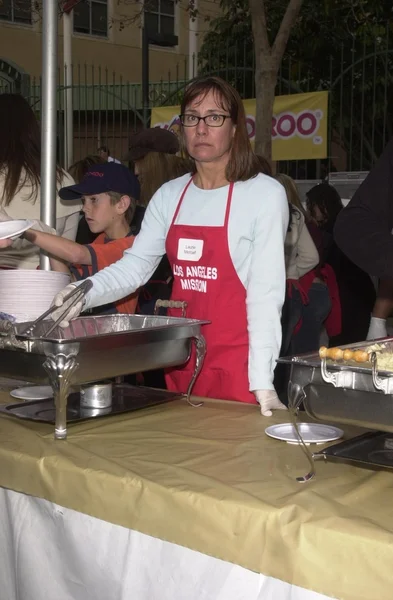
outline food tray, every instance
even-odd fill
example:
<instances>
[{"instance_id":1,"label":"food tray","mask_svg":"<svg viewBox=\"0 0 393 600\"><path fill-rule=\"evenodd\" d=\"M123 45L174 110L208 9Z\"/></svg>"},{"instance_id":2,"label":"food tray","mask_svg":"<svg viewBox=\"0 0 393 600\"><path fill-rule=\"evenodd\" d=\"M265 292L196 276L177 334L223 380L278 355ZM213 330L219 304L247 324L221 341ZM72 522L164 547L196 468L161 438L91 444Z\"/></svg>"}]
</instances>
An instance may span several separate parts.
<instances>
[{"instance_id":1,"label":"food tray","mask_svg":"<svg viewBox=\"0 0 393 600\"><path fill-rule=\"evenodd\" d=\"M27 380L33 383L48 383L48 374L43 365L48 356L55 356L59 354L77 356L78 368L73 371L70 381L71 385L91 382L127 374L184 364L189 358L192 339L200 334L202 325L207 322L184 318L162 316L120 315L81 317L72 321L67 329L56 328L47 338L44 332L51 327L53 321L43 321L37 327L33 337L18 334L29 324L15 324L17 347L11 344L6 336L0 337L0 376Z\"/></svg>"},{"instance_id":2,"label":"food tray","mask_svg":"<svg viewBox=\"0 0 393 600\"><path fill-rule=\"evenodd\" d=\"M67 400L71 385L87 383L138 372L183 365L190 359L192 343L195 347L195 364L193 374L187 390L179 390L179 394L186 391L189 404L193 405L190 398L193 385L201 369L206 351L206 344L200 328L208 322L191 319L162 316L151 316L118 314L73 319L67 329L54 328L53 321L40 319L32 323L14 324L9 321L0 321L0 376L28 380L34 383L50 383L54 392L55 418L55 439L67 439Z\"/></svg>"},{"instance_id":3,"label":"food tray","mask_svg":"<svg viewBox=\"0 0 393 600\"><path fill-rule=\"evenodd\" d=\"M391 434L378 432L369 432L351 439L338 443L312 455L314 459L318 459L323 458L330 461L347 463L362 467L393 470L393 438Z\"/></svg>"},{"instance_id":4,"label":"food tray","mask_svg":"<svg viewBox=\"0 0 393 600\"><path fill-rule=\"evenodd\" d=\"M331 359L327 359L326 363L329 370L336 371L348 371L372 375L372 365L370 362L360 363L353 361L335 361ZM310 367L316 367L320 368L321 364L321 360L318 352L314 352L296 356L282 357L277 362L288 364L294 363ZM389 338L377 341L365 341L341 346L342 349L361 350L368 352L377 344L385 347L386 352L393 354L393 338ZM393 377L393 371L388 371L381 369L378 374L388 377Z\"/></svg>"},{"instance_id":5,"label":"food tray","mask_svg":"<svg viewBox=\"0 0 393 600\"><path fill-rule=\"evenodd\" d=\"M279 362L291 365L291 382L298 385L299 393L305 409L308 415L316 419L360 426L370 429L393 432L393 373L388 371L378 371L376 363L345 363L325 359L321 360L318 353L311 353L299 356L280 358ZM342 348L369 350L376 342L360 342ZM386 351L393 351L393 338L388 338L382 341L386 346Z\"/></svg>"}]
</instances>

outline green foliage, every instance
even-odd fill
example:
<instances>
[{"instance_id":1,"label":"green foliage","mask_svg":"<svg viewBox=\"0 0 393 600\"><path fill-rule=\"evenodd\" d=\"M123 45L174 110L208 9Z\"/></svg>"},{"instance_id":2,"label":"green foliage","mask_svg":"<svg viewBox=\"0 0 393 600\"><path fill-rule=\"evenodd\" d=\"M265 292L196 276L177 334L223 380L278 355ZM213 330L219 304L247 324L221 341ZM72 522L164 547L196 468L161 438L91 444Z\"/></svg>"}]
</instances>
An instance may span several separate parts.
<instances>
[{"instance_id":1,"label":"green foliage","mask_svg":"<svg viewBox=\"0 0 393 600\"><path fill-rule=\"evenodd\" d=\"M393 132L392 110L387 105L393 97L393 4L391 0L305 0L298 20L292 31L281 67L276 94L281 94L326 89L331 91L331 104L330 108L332 129L339 137L352 163L349 167L355 169L366 169L370 167ZM201 71L218 73L235 85L243 97L254 97L254 52L248 3L244 0L220 0L223 15L212 21L199 56ZM281 22L288 0L265 0L269 40L272 45Z\"/></svg>"}]
</instances>

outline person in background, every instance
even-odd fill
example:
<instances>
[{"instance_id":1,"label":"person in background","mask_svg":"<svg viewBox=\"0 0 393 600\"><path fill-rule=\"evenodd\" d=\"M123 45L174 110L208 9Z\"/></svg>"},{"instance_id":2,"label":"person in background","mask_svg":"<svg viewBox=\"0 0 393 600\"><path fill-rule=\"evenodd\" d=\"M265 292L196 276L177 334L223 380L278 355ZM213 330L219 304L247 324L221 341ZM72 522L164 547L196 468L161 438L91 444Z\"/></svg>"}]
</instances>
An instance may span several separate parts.
<instances>
[{"instance_id":1,"label":"person in background","mask_svg":"<svg viewBox=\"0 0 393 600\"><path fill-rule=\"evenodd\" d=\"M129 159L134 165L135 173L138 177L141 188L141 204L145 209L157 190L165 183L190 172L192 167L189 161L176 155L180 150L180 145L177 136L169 131L161 128L151 128L139 131L130 137L129 144ZM171 295L173 275L167 256L165 255L150 280L141 290L139 300L139 313L144 314L153 314L155 303L158 299L167 300Z\"/></svg>"},{"instance_id":2,"label":"person in background","mask_svg":"<svg viewBox=\"0 0 393 600\"><path fill-rule=\"evenodd\" d=\"M317 350L320 344L320 339L324 324L329 330L332 336L340 333L341 325L341 317L336 328L329 317L333 309L333 317L340 311L337 285L333 270L322 263L323 249L323 240L321 231L309 218L301 201L295 181L287 175L281 174L276 177L286 189L288 200L293 207L302 214L306 228L312 239L317 252L318 259L315 267L299 277L299 285L304 299L301 318L296 328L290 344L290 354L296 355Z\"/></svg>"},{"instance_id":3,"label":"person in background","mask_svg":"<svg viewBox=\"0 0 393 600\"><path fill-rule=\"evenodd\" d=\"M345 255L368 274L376 277L380 280L377 299L373 308L367 339L375 339L387 336L386 320L391 313L393 306L393 180L393 139L390 140L380 158L357 190L349 203L339 216L335 225L334 234L336 242Z\"/></svg>"},{"instance_id":4,"label":"person in background","mask_svg":"<svg viewBox=\"0 0 393 600\"><path fill-rule=\"evenodd\" d=\"M380 158L355 193L348 205L340 214L335 225L334 232L336 243L349 259L370 275L383 280L393 280L393 176L393 138L388 144Z\"/></svg>"},{"instance_id":5,"label":"person in background","mask_svg":"<svg viewBox=\"0 0 393 600\"><path fill-rule=\"evenodd\" d=\"M303 211L296 207L290 200L293 190L294 181L282 173L274 178L281 183L286 191L290 215L289 224L285 240L286 294L281 318L282 330L282 342L280 352L281 357L292 354L292 340L302 320L303 312L308 302L308 298L302 288L300 281L302 277L309 272L318 264L319 258L318 252L307 228ZM275 385L277 392L282 395L284 403L290 374L290 368L286 365L278 364L275 371Z\"/></svg>"},{"instance_id":6,"label":"person in background","mask_svg":"<svg viewBox=\"0 0 393 600\"><path fill-rule=\"evenodd\" d=\"M97 155L90 155L85 158L73 164L69 169L69 171L76 183L80 183L85 175L89 168L95 164L102 164L107 162ZM90 231L83 212L82 210L75 242L82 244L92 243L97 236L92 232ZM131 230L133 235L137 235L139 232L144 213L144 208L138 203L135 208L134 216L131 225Z\"/></svg>"},{"instance_id":7,"label":"person in background","mask_svg":"<svg viewBox=\"0 0 393 600\"><path fill-rule=\"evenodd\" d=\"M88 170L93 166L97 164L102 164L106 162L103 158L98 155L89 155L84 158L76 162L68 168L69 173L73 178L76 183L80 183L83 179Z\"/></svg>"},{"instance_id":8,"label":"person in background","mask_svg":"<svg viewBox=\"0 0 393 600\"><path fill-rule=\"evenodd\" d=\"M113 163L93 165L79 184L65 187L59 190L60 197L67 202L78 198L82 199L84 213L91 231L99 235L92 244L84 245L53 235L31 229L22 234L28 241L40 247L51 255L51 266L53 270L70 272L74 280L82 280L98 272L121 258L124 252L132 246L135 238L132 234L130 227L139 193L139 184L135 176L124 166ZM126 313L133 314L137 306L138 293L133 293L125 298L100 308L98 314Z\"/></svg>"},{"instance_id":9,"label":"person in background","mask_svg":"<svg viewBox=\"0 0 393 600\"><path fill-rule=\"evenodd\" d=\"M113 162L117 164L121 164L119 160L111 156L110 155L110 151L108 147L106 146L102 146L98 148L97 152L100 158L105 162Z\"/></svg>"},{"instance_id":10,"label":"person in background","mask_svg":"<svg viewBox=\"0 0 393 600\"><path fill-rule=\"evenodd\" d=\"M190 162L186 159L176 156L180 149L179 141L176 135L169 131L159 127L141 130L130 136L129 145L129 161L134 164L134 172L138 176L141 187L141 204L146 207L157 190L166 182L190 172L191 168Z\"/></svg>"},{"instance_id":11,"label":"person in background","mask_svg":"<svg viewBox=\"0 0 393 600\"><path fill-rule=\"evenodd\" d=\"M140 203L145 210L151 199L159 188L165 183L190 172L192 167L189 161L176 155L180 150L179 140L175 134L162 128L157 127L141 130L130 136L129 145L129 160L134 166L135 173L138 177L141 188ZM138 305L138 313L147 315L153 314L155 306L157 300L169 300L172 291L173 273L167 257L165 254L150 280L140 289ZM151 387L162 388L166 387L163 370L154 370L139 375L138 380ZM161 314L167 312L161 309ZM132 381L129 377L127 381Z\"/></svg>"},{"instance_id":12,"label":"person in background","mask_svg":"<svg viewBox=\"0 0 393 600\"><path fill-rule=\"evenodd\" d=\"M383 279L379 281L377 297L372 313L368 334L366 339L371 340L383 338L388 336L387 325L387 319L393 314L393 280Z\"/></svg>"},{"instance_id":13,"label":"person in background","mask_svg":"<svg viewBox=\"0 0 393 600\"><path fill-rule=\"evenodd\" d=\"M101 164L105 162L99 155L89 155L86 157L78 161L69 167L69 172L76 183L80 183L84 177L89 168L96 164ZM84 214L81 210L81 217L79 221L78 228L75 241L80 244L87 244L92 243L97 236L90 231Z\"/></svg>"},{"instance_id":14,"label":"person in background","mask_svg":"<svg viewBox=\"0 0 393 600\"><path fill-rule=\"evenodd\" d=\"M184 159L175 155L181 150L178 139L174 133L161 128L142 129L130 137L129 144L129 160L134 166L134 172L138 177L141 188L141 198L140 203L145 209L157 190L165 183L190 171L190 164ZM172 291L173 275L167 256L165 254L151 278L140 290L138 305L138 313L148 315L153 313L157 300L169 300ZM149 386L157 388L166 388L164 370L155 370L137 375L137 381ZM125 380L133 382L132 377ZM161 309L161 313L167 313Z\"/></svg>"},{"instance_id":15,"label":"person in background","mask_svg":"<svg viewBox=\"0 0 393 600\"><path fill-rule=\"evenodd\" d=\"M283 337L281 355L291 354L291 345L296 327L303 318L303 314L309 303L309 298L302 288L300 279L315 268L319 262L319 254L307 227L305 213L298 196L296 185L292 178L284 174L277 174L276 178L283 186L286 192L290 211L290 220L285 242L285 253L287 288L287 292L282 314Z\"/></svg>"},{"instance_id":16,"label":"person in background","mask_svg":"<svg viewBox=\"0 0 393 600\"><path fill-rule=\"evenodd\" d=\"M33 220L38 224L40 218L41 170L41 137L40 128L34 113L27 101L20 94L0 94L0 204L9 219L28 219ZM23 239L18 238L9 246L0 251L0 268L36 269L39 265L39 249ZM56 233L71 240L75 239L79 219L80 201L64 204L57 195L56 200ZM65 185L70 185L75 181L59 167L57 167L57 189Z\"/></svg>"},{"instance_id":17,"label":"person in background","mask_svg":"<svg viewBox=\"0 0 393 600\"><path fill-rule=\"evenodd\" d=\"M273 179L260 173L260 166L251 148L242 100L234 88L217 76L195 78L186 89L181 108L182 135L187 155L193 162L192 173L166 183L158 190L148 205L140 234L121 260L91 278L94 287L74 308L62 302L74 285L68 286L54 298L54 305L59 307L52 318L65 311L66 321L77 316L82 310L111 301L134 291L149 279L166 251L174 274L173 298L187 303L187 317L211 321L202 328L207 344L207 354L194 388L195 395L259 404L263 415L270 416L273 409L286 409L279 400L273 386L273 373L281 342L281 311L285 294L285 273L284 242L288 224L288 205L283 187ZM168 390L187 390L195 365L195 352L186 364L167 373Z\"/></svg>"},{"instance_id":18,"label":"person in background","mask_svg":"<svg viewBox=\"0 0 393 600\"><path fill-rule=\"evenodd\" d=\"M323 234L323 262L329 264L333 269L336 277L339 293L341 308L341 333L330 338L329 345L334 346L349 344L366 339L370 321L370 316L375 300L375 289L369 276L344 255L334 241L333 232L336 222L343 209L341 199L335 188L327 183L321 183L307 192L307 208L310 215Z\"/></svg>"}]
</instances>

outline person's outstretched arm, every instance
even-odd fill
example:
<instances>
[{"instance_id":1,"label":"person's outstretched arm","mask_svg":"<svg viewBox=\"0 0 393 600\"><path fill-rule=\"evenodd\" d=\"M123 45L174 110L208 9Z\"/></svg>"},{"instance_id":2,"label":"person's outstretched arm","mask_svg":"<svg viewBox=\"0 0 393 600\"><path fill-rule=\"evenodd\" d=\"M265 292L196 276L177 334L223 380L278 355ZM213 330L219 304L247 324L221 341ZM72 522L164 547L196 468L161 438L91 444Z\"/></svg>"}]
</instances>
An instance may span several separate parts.
<instances>
[{"instance_id":1,"label":"person's outstretched arm","mask_svg":"<svg viewBox=\"0 0 393 600\"><path fill-rule=\"evenodd\" d=\"M146 283L154 272L165 252L165 242L167 233L176 205L172 205L168 209L168 197L163 197L161 187L152 198L147 208L140 232L136 238L131 248L125 251L121 259L100 271L90 278L93 283L93 288L87 293L85 308L90 308L110 303L125 297L133 293L140 287Z\"/></svg>"},{"instance_id":2,"label":"person's outstretched arm","mask_svg":"<svg viewBox=\"0 0 393 600\"><path fill-rule=\"evenodd\" d=\"M24 233L24 237L31 243L36 245L49 254L68 263L90 265L92 264L91 255L87 247L65 238L45 232L30 229Z\"/></svg>"}]
</instances>

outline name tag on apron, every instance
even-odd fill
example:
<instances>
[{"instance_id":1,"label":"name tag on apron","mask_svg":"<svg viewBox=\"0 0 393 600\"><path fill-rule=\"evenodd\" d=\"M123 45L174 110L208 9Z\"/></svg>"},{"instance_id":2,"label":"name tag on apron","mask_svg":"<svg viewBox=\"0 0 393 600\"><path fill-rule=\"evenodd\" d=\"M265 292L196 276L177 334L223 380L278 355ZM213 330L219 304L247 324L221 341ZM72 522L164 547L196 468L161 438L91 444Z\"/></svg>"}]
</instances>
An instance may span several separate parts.
<instances>
[{"instance_id":1,"label":"name tag on apron","mask_svg":"<svg viewBox=\"0 0 393 600\"><path fill-rule=\"evenodd\" d=\"M178 246L177 259L180 260L191 261L196 262L200 260L202 256L204 242L201 240L179 238Z\"/></svg>"}]
</instances>

